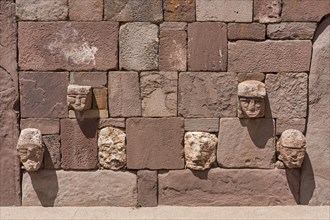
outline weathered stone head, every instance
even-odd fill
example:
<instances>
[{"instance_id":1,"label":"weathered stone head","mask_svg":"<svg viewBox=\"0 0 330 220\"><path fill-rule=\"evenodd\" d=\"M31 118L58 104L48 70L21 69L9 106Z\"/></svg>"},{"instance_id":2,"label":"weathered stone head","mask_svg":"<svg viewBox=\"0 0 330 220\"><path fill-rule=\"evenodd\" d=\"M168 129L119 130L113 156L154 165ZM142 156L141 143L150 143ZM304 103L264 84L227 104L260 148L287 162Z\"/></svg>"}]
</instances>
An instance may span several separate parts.
<instances>
[{"instance_id":1,"label":"weathered stone head","mask_svg":"<svg viewBox=\"0 0 330 220\"><path fill-rule=\"evenodd\" d=\"M216 135L205 132L186 132L184 140L184 151L186 163L186 167L195 170L203 170L211 168L212 164L216 161L216 153L217 139Z\"/></svg>"},{"instance_id":2,"label":"weathered stone head","mask_svg":"<svg viewBox=\"0 0 330 220\"><path fill-rule=\"evenodd\" d=\"M264 117L265 113L265 99L266 93L265 84L259 81L253 80L248 80L238 84L238 117L241 118L259 118Z\"/></svg>"},{"instance_id":3,"label":"weathered stone head","mask_svg":"<svg viewBox=\"0 0 330 220\"><path fill-rule=\"evenodd\" d=\"M42 138L40 130L33 128L28 128L22 130L18 140L17 149L18 154L20 158L20 160L24 167L27 171L34 171L38 170L41 166L43 161L43 156L44 150L42 142Z\"/></svg>"},{"instance_id":4,"label":"weathered stone head","mask_svg":"<svg viewBox=\"0 0 330 220\"><path fill-rule=\"evenodd\" d=\"M92 102L92 90L91 86L85 86L73 85L69 85L67 89L67 96L68 108L73 110L80 111L86 110L91 108Z\"/></svg>"},{"instance_id":5,"label":"weathered stone head","mask_svg":"<svg viewBox=\"0 0 330 220\"><path fill-rule=\"evenodd\" d=\"M105 127L100 130L98 139L99 155L98 153L100 168L107 169L117 170L126 166L126 147L125 142L126 134L122 131L119 129L111 127Z\"/></svg>"},{"instance_id":6,"label":"weathered stone head","mask_svg":"<svg viewBox=\"0 0 330 220\"><path fill-rule=\"evenodd\" d=\"M277 143L277 146L278 160L284 163L285 167L290 168L300 168L303 162L306 150L306 140L303 134L298 130L292 129L288 129L283 132Z\"/></svg>"}]
</instances>

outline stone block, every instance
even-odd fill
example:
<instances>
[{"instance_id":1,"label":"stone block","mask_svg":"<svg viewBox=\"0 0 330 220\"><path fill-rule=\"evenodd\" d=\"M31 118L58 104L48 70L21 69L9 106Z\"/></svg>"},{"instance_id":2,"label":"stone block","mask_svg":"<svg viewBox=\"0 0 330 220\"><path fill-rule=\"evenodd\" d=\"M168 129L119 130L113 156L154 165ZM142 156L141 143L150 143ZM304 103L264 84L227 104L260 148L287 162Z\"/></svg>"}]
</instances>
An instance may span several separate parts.
<instances>
[{"instance_id":1,"label":"stone block","mask_svg":"<svg viewBox=\"0 0 330 220\"><path fill-rule=\"evenodd\" d=\"M128 172L100 171L102 170L85 172L86 171L66 171L45 170L37 172L23 174L22 189L22 202L23 206L96 206L136 206L137 202L137 179L135 174Z\"/></svg>"},{"instance_id":2,"label":"stone block","mask_svg":"<svg viewBox=\"0 0 330 220\"><path fill-rule=\"evenodd\" d=\"M239 82L242 82L248 80L255 80L263 82L265 79L265 75L263 73L259 73L255 72L256 73L238 73L238 76L237 77Z\"/></svg>"},{"instance_id":3,"label":"stone block","mask_svg":"<svg viewBox=\"0 0 330 220\"><path fill-rule=\"evenodd\" d=\"M158 27L157 25L145 22L134 22L125 24L120 27L119 38L119 59L120 69L129 70L135 70L139 71L146 70L153 70L158 69L158 52L159 46L158 31Z\"/></svg>"},{"instance_id":4,"label":"stone block","mask_svg":"<svg viewBox=\"0 0 330 220\"><path fill-rule=\"evenodd\" d=\"M236 1L228 0L197 0L196 5L196 15L197 21L213 21L236 22L252 22L253 6L253 0L234 0Z\"/></svg>"},{"instance_id":5,"label":"stone block","mask_svg":"<svg viewBox=\"0 0 330 220\"><path fill-rule=\"evenodd\" d=\"M31 128L35 128L40 130L42 134L42 135L49 134L59 134L59 119L41 118L28 118L26 119L21 119L20 124L20 129Z\"/></svg>"},{"instance_id":6,"label":"stone block","mask_svg":"<svg viewBox=\"0 0 330 220\"><path fill-rule=\"evenodd\" d=\"M98 87L102 87L107 85L107 73L105 72L70 72L70 84L80 85L85 86Z\"/></svg>"},{"instance_id":7,"label":"stone block","mask_svg":"<svg viewBox=\"0 0 330 220\"><path fill-rule=\"evenodd\" d=\"M270 114L274 118L305 118L307 113L307 109L308 77L307 73L280 73L278 74L267 74L265 82L269 101Z\"/></svg>"},{"instance_id":8,"label":"stone block","mask_svg":"<svg viewBox=\"0 0 330 220\"><path fill-rule=\"evenodd\" d=\"M137 72L109 72L108 94L109 100L108 100L110 116L113 117L124 117L141 116L141 111L140 88L139 77Z\"/></svg>"},{"instance_id":9,"label":"stone block","mask_svg":"<svg viewBox=\"0 0 330 220\"><path fill-rule=\"evenodd\" d=\"M69 11L69 18L70 20L81 21L101 21L103 17L103 0L70 0L68 1Z\"/></svg>"},{"instance_id":10,"label":"stone block","mask_svg":"<svg viewBox=\"0 0 330 220\"><path fill-rule=\"evenodd\" d=\"M87 110L80 112L78 112L73 110L69 110L69 118L76 118L80 119L89 118L107 118L109 117L109 113L108 110L89 109L91 110Z\"/></svg>"},{"instance_id":11,"label":"stone block","mask_svg":"<svg viewBox=\"0 0 330 220\"><path fill-rule=\"evenodd\" d=\"M188 71L226 71L227 67L227 26L225 23L215 22L197 22L188 24Z\"/></svg>"},{"instance_id":12,"label":"stone block","mask_svg":"<svg viewBox=\"0 0 330 220\"><path fill-rule=\"evenodd\" d=\"M58 70L65 70L86 71L90 70L97 71L105 71L117 68L118 60L118 23L114 22L44 22L40 23L34 22L20 22L18 26L19 33L18 38L19 52L19 66L21 70L37 70L41 71Z\"/></svg>"},{"instance_id":13,"label":"stone block","mask_svg":"<svg viewBox=\"0 0 330 220\"><path fill-rule=\"evenodd\" d=\"M61 169L61 151L60 146L61 148L60 140L60 136L58 135L43 135L43 141L45 148L44 157L44 161L43 165L44 169Z\"/></svg>"},{"instance_id":14,"label":"stone block","mask_svg":"<svg viewBox=\"0 0 330 220\"><path fill-rule=\"evenodd\" d=\"M67 96L68 76L68 72L20 72L19 76L20 94L20 99L21 117L25 118L29 117L34 118L63 118L68 116L67 109Z\"/></svg>"},{"instance_id":15,"label":"stone block","mask_svg":"<svg viewBox=\"0 0 330 220\"><path fill-rule=\"evenodd\" d=\"M108 95L107 88L93 88L93 109L107 109L108 105L107 101L108 99Z\"/></svg>"},{"instance_id":16,"label":"stone block","mask_svg":"<svg viewBox=\"0 0 330 220\"><path fill-rule=\"evenodd\" d=\"M256 23L229 23L228 26L228 39L231 40L238 40L242 39L251 40L264 40L265 36L266 28L264 24Z\"/></svg>"},{"instance_id":17,"label":"stone block","mask_svg":"<svg viewBox=\"0 0 330 220\"><path fill-rule=\"evenodd\" d=\"M196 0L174 0L176 1L170 0L165 0L163 1L164 13L164 20L167 21L181 21L192 22L196 20Z\"/></svg>"},{"instance_id":18,"label":"stone block","mask_svg":"<svg viewBox=\"0 0 330 220\"><path fill-rule=\"evenodd\" d=\"M99 122L99 129L104 127L108 127L110 126L120 128L125 128L126 126L125 122L125 118L107 118L103 119L100 119Z\"/></svg>"},{"instance_id":19,"label":"stone block","mask_svg":"<svg viewBox=\"0 0 330 220\"><path fill-rule=\"evenodd\" d=\"M182 153L183 147L182 145L184 132L183 125L183 118L129 118L126 122L127 144L127 169L184 169L184 162Z\"/></svg>"},{"instance_id":20,"label":"stone block","mask_svg":"<svg viewBox=\"0 0 330 220\"><path fill-rule=\"evenodd\" d=\"M276 120L276 135L282 135L280 134L286 130L291 129L295 129L301 131L302 133L306 133L305 132L306 119L302 118L296 118L290 119L281 118Z\"/></svg>"},{"instance_id":21,"label":"stone block","mask_svg":"<svg viewBox=\"0 0 330 220\"><path fill-rule=\"evenodd\" d=\"M274 23L279 22L281 21L282 1L283 0L254 0L254 21L258 21L260 23Z\"/></svg>"},{"instance_id":22,"label":"stone block","mask_svg":"<svg viewBox=\"0 0 330 220\"><path fill-rule=\"evenodd\" d=\"M231 168L260 168L265 169L274 168L275 158L276 160L275 151L275 122L271 119L248 119L226 118L220 118L219 140L217 154L217 160L220 167Z\"/></svg>"},{"instance_id":23,"label":"stone block","mask_svg":"<svg viewBox=\"0 0 330 220\"><path fill-rule=\"evenodd\" d=\"M137 173L138 189L138 193L137 197L138 205L144 207L153 207L157 206L158 200L157 202L158 196L157 198L158 190L158 178L157 171L143 170L139 170Z\"/></svg>"},{"instance_id":24,"label":"stone block","mask_svg":"<svg viewBox=\"0 0 330 220\"><path fill-rule=\"evenodd\" d=\"M219 119L217 118L195 118L197 119L190 118L184 120L185 130L186 131L195 131L214 132L218 132L219 128Z\"/></svg>"},{"instance_id":25,"label":"stone block","mask_svg":"<svg viewBox=\"0 0 330 220\"><path fill-rule=\"evenodd\" d=\"M31 0L16 0L16 16L21 20L44 21L51 21L66 20L68 15L68 11L67 0Z\"/></svg>"},{"instance_id":26,"label":"stone block","mask_svg":"<svg viewBox=\"0 0 330 220\"><path fill-rule=\"evenodd\" d=\"M160 24L160 30L163 31L182 31L187 30L187 23L185 22L164 22Z\"/></svg>"},{"instance_id":27,"label":"stone block","mask_svg":"<svg viewBox=\"0 0 330 220\"><path fill-rule=\"evenodd\" d=\"M208 171L196 172L188 170L184 170L170 171L163 174L159 174L159 183L158 187L159 197L158 199L159 205L199 206L259 206L282 205L296 205L299 201L299 182L300 174L299 170L291 170L275 169L271 170L249 169L224 169L216 168Z\"/></svg>"},{"instance_id":28,"label":"stone block","mask_svg":"<svg viewBox=\"0 0 330 220\"><path fill-rule=\"evenodd\" d=\"M275 24L271 24L267 25L267 37L271 39L277 39L281 40L288 39L306 39L310 40L312 39L317 25L316 23L298 22L283 22L281 23Z\"/></svg>"},{"instance_id":29,"label":"stone block","mask_svg":"<svg viewBox=\"0 0 330 220\"><path fill-rule=\"evenodd\" d=\"M142 116L147 117L162 117L177 116L177 90L178 72L142 72L140 76L141 89L142 107Z\"/></svg>"},{"instance_id":30,"label":"stone block","mask_svg":"<svg viewBox=\"0 0 330 220\"><path fill-rule=\"evenodd\" d=\"M201 72L186 72L179 74L179 93L178 97L179 107L179 115L186 117L236 117L237 111L237 81L235 73Z\"/></svg>"},{"instance_id":31,"label":"stone block","mask_svg":"<svg viewBox=\"0 0 330 220\"><path fill-rule=\"evenodd\" d=\"M74 120L76 119L63 119L60 121L61 127L61 143L62 165L62 169L74 169L78 170L95 169L97 168L98 161L97 156L97 136L98 120L94 119Z\"/></svg>"},{"instance_id":32,"label":"stone block","mask_svg":"<svg viewBox=\"0 0 330 220\"><path fill-rule=\"evenodd\" d=\"M309 71L311 54L311 41L307 40L275 41L268 40L263 42L244 41L230 42L228 45L228 70L236 72L294 72Z\"/></svg>"}]
</instances>

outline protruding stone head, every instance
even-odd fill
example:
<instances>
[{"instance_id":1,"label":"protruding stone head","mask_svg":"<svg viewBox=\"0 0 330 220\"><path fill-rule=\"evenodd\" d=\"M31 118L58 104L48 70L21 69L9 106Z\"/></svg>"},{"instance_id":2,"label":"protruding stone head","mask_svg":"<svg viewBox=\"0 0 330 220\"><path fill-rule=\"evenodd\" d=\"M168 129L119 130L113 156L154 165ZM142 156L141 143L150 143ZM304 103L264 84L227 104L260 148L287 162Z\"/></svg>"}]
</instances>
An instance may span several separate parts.
<instances>
[{"instance_id":1,"label":"protruding stone head","mask_svg":"<svg viewBox=\"0 0 330 220\"><path fill-rule=\"evenodd\" d=\"M69 85L67 89L67 96L68 108L71 109L78 111L81 111L86 110L91 108L92 102L92 88L93 87L89 86Z\"/></svg>"},{"instance_id":2,"label":"protruding stone head","mask_svg":"<svg viewBox=\"0 0 330 220\"><path fill-rule=\"evenodd\" d=\"M125 142L126 134L122 131L119 129L111 127L105 127L100 130L98 139L99 155L98 153L100 167L104 169L108 169L117 170L122 168L126 166L126 147Z\"/></svg>"},{"instance_id":3,"label":"protruding stone head","mask_svg":"<svg viewBox=\"0 0 330 220\"><path fill-rule=\"evenodd\" d=\"M266 93L265 84L259 81L253 80L248 80L238 84L238 117L241 118L259 118L264 117L265 111L265 99Z\"/></svg>"},{"instance_id":4,"label":"protruding stone head","mask_svg":"<svg viewBox=\"0 0 330 220\"><path fill-rule=\"evenodd\" d=\"M18 140L17 149L18 154L20 158L20 160L24 167L27 171L34 171L38 170L41 166L43 161L43 156L44 150L42 142L42 136L40 130L33 128L28 128L22 130Z\"/></svg>"},{"instance_id":5,"label":"protruding stone head","mask_svg":"<svg viewBox=\"0 0 330 220\"><path fill-rule=\"evenodd\" d=\"M293 129L288 129L283 132L277 143L277 145L278 159L283 162L286 167L289 168L300 168L303 162L306 150L306 140L304 136L301 131Z\"/></svg>"},{"instance_id":6,"label":"protruding stone head","mask_svg":"<svg viewBox=\"0 0 330 220\"><path fill-rule=\"evenodd\" d=\"M217 139L216 135L205 132L186 132L184 140L184 151L186 163L186 167L195 170L203 170L211 168L212 164L216 161L216 153Z\"/></svg>"}]
</instances>

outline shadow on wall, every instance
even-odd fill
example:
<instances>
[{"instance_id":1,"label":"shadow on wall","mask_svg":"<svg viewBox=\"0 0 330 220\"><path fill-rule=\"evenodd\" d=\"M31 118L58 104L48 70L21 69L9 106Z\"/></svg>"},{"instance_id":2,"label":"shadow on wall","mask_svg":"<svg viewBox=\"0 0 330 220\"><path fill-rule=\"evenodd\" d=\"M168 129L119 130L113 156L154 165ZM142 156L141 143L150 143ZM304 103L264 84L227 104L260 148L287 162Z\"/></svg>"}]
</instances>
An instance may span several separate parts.
<instances>
[{"instance_id":1,"label":"shadow on wall","mask_svg":"<svg viewBox=\"0 0 330 220\"><path fill-rule=\"evenodd\" d=\"M310 159L308 154L306 153L302 167L303 170L304 168L304 175L301 179L301 185L300 187L304 190L303 194L305 195L300 197L300 204L304 205L308 205L312 197L316 186L315 185L315 181L313 169ZM304 183L308 183L309 184L304 184Z\"/></svg>"}]
</instances>

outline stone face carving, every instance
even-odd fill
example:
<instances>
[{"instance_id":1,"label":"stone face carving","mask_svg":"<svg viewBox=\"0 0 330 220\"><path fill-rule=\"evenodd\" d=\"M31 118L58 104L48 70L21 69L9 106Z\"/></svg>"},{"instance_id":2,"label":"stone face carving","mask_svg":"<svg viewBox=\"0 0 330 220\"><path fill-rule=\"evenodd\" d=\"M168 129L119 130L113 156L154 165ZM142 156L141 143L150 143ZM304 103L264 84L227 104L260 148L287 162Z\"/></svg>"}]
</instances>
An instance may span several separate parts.
<instances>
[{"instance_id":1,"label":"stone face carving","mask_svg":"<svg viewBox=\"0 0 330 220\"><path fill-rule=\"evenodd\" d=\"M248 80L238 84L238 117L241 118L259 118L264 117L265 113L265 99L266 93L265 84L259 81L253 80Z\"/></svg>"},{"instance_id":2,"label":"stone face carving","mask_svg":"<svg viewBox=\"0 0 330 220\"><path fill-rule=\"evenodd\" d=\"M69 85L67 89L67 96L68 108L73 110L80 111L86 110L91 108L92 102L92 88L93 87L89 86Z\"/></svg>"},{"instance_id":3,"label":"stone face carving","mask_svg":"<svg viewBox=\"0 0 330 220\"><path fill-rule=\"evenodd\" d=\"M41 166L43 161L43 157L44 149L42 142L42 138L40 130L33 128L27 128L22 130L18 140L17 149L18 154L20 158L20 160L24 167L27 171L34 171L38 170Z\"/></svg>"},{"instance_id":4,"label":"stone face carving","mask_svg":"<svg viewBox=\"0 0 330 220\"><path fill-rule=\"evenodd\" d=\"M276 145L278 156L278 160L282 162L287 168L300 168L303 162L306 150L306 140L304 136L301 131L293 129L288 129L283 132L280 138L277 143L277 147ZM281 166L278 168L282 168Z\"/></svg>"},{"instance_id":5,"label":"stone face carving","mask_svg":"<svg viewBox=\"0 0 330 220\"><path fill-rule=\"evenodd\" d=\"M216 161L216 148L218 139L217 139L216 135L205 132L186 132L184 140L184 151L186 163L186 167L195 170L203 170L211 168L212 164Z\"/></svg>"},{"instance_id":6,"label":"stone face carving","mask_svg":"<svg viewBox=\"0 0 330 220\"><path fill-rule=\"evenodd\" d=\"M98 156L99 160L100 168L107 169L117 170L126 166L126 147L125 142L126 134L122 131L119 129L111 127L104 127L106 128L102 128L99 132L98 143L99 151Z\"/></svg>"}]
</instances>

